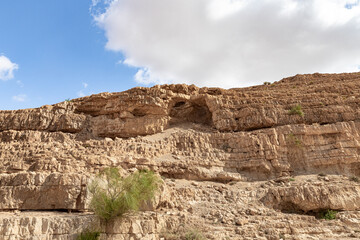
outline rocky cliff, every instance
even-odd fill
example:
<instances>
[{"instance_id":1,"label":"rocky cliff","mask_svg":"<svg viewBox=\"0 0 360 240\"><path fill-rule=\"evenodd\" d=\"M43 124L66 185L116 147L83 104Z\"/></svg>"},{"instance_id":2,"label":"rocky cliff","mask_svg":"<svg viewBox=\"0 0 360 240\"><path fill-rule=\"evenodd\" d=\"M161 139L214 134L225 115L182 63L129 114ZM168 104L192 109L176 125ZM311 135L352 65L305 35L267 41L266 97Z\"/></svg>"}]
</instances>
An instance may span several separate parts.
<instances>
[{"instance_id":1,"label":"rocky cliff","mask_svg":"<svg viewBox=\"0 0 360 240\"><path fill-rule=\"evenodd\" d=\"M89 196L87 186L93 176L106 167L118 167L124 174L143 168L150 169L160 174L165 183L157 199L147 211L128 216L107 227L103 235L110 239L169 239L175 235L196 229L208 239L352 239L360 237L360 73L345 74L324 74L298 75L270 84L239 89L198 88L192 85L165 85L148 88L135 88L121 93L103 93L38 108L13 111L0 111L0 239L74 239L80 231L98 220L88 210ZM325 210L338 211L336 220L318 219Z\"/></svg>"}]
</instances>

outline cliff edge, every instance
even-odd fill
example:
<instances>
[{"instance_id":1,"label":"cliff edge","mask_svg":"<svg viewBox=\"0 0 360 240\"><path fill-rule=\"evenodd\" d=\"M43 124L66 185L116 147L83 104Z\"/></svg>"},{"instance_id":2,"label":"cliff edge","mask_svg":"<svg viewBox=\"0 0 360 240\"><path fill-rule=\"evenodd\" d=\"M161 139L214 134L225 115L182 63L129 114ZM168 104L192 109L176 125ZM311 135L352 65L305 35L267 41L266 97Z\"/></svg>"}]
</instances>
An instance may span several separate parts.
<instances>
[{"instance_id":1,"label":"cliff edge","mask_svg":"<svg viewBox=\"0 0 360 240\"><path fill-rule=\"evenodd\" d=\"M150 169L161 175L165 184L153 204L145 211L121 220L106 230L108 239L166 239L166 233L179 231L180 226L201 231L207 239L349 239L360 238L360 73L332 74L296 75L271 84L238 89L200 88L193 85L164 85L148 88L140 87L117 93L102 93L33 109L0 112L0 233L1 239L73 239L96 218L89 211L89 195L87 187L93 176L106 167L117 167L125 174L138 169ZM330 221L319 219L319 214L327 210L337 211L337 219Z\"/></svg>"}]
</instances>

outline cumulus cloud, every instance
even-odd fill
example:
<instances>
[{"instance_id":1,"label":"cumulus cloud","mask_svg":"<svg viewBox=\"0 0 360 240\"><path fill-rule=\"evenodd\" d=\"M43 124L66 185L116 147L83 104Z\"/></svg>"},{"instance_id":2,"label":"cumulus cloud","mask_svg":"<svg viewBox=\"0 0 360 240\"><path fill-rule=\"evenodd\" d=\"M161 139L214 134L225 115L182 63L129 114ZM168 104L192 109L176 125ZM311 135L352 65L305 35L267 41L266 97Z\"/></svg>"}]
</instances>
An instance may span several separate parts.
<instances>
[{"instance_id":1,"label":"cumulus cloud","mask_svg":"<svg viewBox=\"0 0 360 240\"><path fill-rule=\"evenodd\" d=\"M81 90L77 92L77 96L80 97L84 97L87 95L82 91L84 90Z\"/></svg>"},{"instance_id":2,"label":"cumulus cloud","mask_svg":"<svg viewBox=\"0 0 360 240\"><path fill-rule=\"evenodd\" d=\"M219 0L114 0L107 1L103 13L94 15L95 20L104 31L108 40L105 48L123 53L125 57L124 64L139 68L134 78L137 82L145 84L162 83L193 83L200 86L238 87L278 80L284 77L301 73L324 72L342 72L357 71L360 64L360 10L359 1L352 0Z\"/></svg>"},{"instance_id":3,"label":"cumulus cloud","mask_svg":"<svg viewBox=\"0 0 360 240\"><path fill-rule=\"evenodd\" d=\"M13 72L18 69L18 65L10 61L10 59L3 55L0 55L0 80L8 80L13 78L14 77Z\"/></svg>"},{"instance_id":4,"label":"cumulus cloud","mask_svg":"<svg viewBox=\"0 0 360 240\"><path fill-rule=\"evenodd\" d=\"M82 89L77 92L77 96L80 97L85 97L86 95L84 91L88 86L88 83L84 82L82 84L83 88L84 89Z\"/></svg>"},{"instance_id":5,"label":"cumulus cloud","mask_svg":"<svg viewBox=\"0 0 360 240\"><path fill-rule=\"evenodd\" d=\"M23 82L19 80L17 80L16 83L19 87L23 88L24 86Z\"/></svg>"},{"instance_id":6,"label":"cumulus cloud","mask_svg":"<svg viewBox=\"0 0 360 240\"><path fill-rule=\"evenodd\" d=\"M27 97L28 96L24 94L20 94L12 97L13 100L18 102L22 102L26 101Z\"/></svg>"}]
</instances>

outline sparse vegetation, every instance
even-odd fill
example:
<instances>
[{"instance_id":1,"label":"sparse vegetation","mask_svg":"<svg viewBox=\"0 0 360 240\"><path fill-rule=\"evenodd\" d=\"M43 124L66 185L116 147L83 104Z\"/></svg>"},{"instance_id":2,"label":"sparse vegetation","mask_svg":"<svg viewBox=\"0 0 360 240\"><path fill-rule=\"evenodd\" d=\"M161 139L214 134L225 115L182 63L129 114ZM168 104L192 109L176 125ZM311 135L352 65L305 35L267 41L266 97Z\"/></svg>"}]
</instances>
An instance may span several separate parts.
<instances>
[{"instance_id":1,"label":"sparse vegetation","mask_svg":"<svg viewBox=\"0 0 360 240\"><path fill-rule=\"evenodd\" d=\"M201 233L195 230L191 230L187 232L186 232L184 236L184 239L187 240L203 240L205 239Z\"/></svg>"},{"instance_id":2,"label":"sparse vegetation","mask_svg":"<svg viewBox=\"0 0 360 240\"><path fill-rule=\"evenodd\" d=\"M185 226L183 225L182 225L175 230L174 231L168 232L161 234L161 237L165 238L167 240L204 240L206 239L201 232L192 228L183 227Z\"/></svg>"},{"instance_id":3,"label":"sparse vegetation","mask_svg":"<svg viewBox=\"0 0 360 240\"><path fill-rule=\"evenodd\" d=\"M359 183L360 181L358 177L354 176L352 176L351 178L350 176L350 181L353 181Z\"/></svg>"},{"instance_id":4,"label":"sparse vegetation","mask_svg":"<svg viewBox=\"0 0 360 240\"><path fill-rule=\"evenodd\" d=\"M91 147L91 145L87 143L85 143L84 142L83 147L87 148Z\"/></svg>"},{"instance_id":5,"label":"sparse vegetation","mask_svg":"<svg viewBox=\"0 0 360 240\"><path fill-rule=\"evenodd\" d=\"M295 181L295 178L289 178L289 181Z\"/></svg>"},{"instance_id":6,"label":"sparse vegetation","mask_svg":"<svg viewBox=\"0 0 360 240\"><path fill-rule=\"evenodd\" d=\"M337 218L336 217L337 211L328 209L328 210L323 211L319 213L321 215L319 215L321 219L329 220L333 220Z\"/></svg>"},{"instance_id":7,"label":"sparse vegetation","mask_svg":"<svg viewBox=\"0 0 360 240\"><path fill-rule=\"evenodd\" d=\"M298 115L302 117L304 117L304 112L302 110L301 104L300 106L299 104L294 106L287 112L291 115Z\"/></svg>"},{"instance_id":8,"label":"sparse vegetation","mask_svg":"<svg viewBox=\"0 0 360 240\"><path fill-rule=\"evenodd\" d=\"M262 84L267 85L271 85L271 83L269 82L265 82Z\"/></svg>"},{"instance_id":9,"label":"sparse vegetation","mask_svg":"<svg viewBox=\"0 0 360 240\"><path fill-rule=\"evenodd\" d=\"M73 100L69 98L67 98L66 100L65 98L65 102L71 102Z\"/></svg>"},{"instance_id":10,"label":"sparse vegetation","mask_svg":"<svg viewBox=\"0 0 360 240\"><path fill-rule=\"evenodd\" d=\"M76 238L76 240L98 240L100 236L100 232L96 231L85 230L79 234Z\"/></svg>"},{"instance_id":11,"label":"sparse vegetation","mask_svg":"<svg viewBox=\"0 0 360 240\"><path fill-rule=\"evenodd\" d=\"M301 147L302 145L302 144L301 140L292 133L291 132L288 136L288 138L291 144L293 144L298 147Z\"/></svg>"},{"instance_id":12,"label":"sparse vegetation","mask_svg":"<svg viewBox=\"0 0 360 240\"><path fill-rule=\"evenodd\" d=\"M91 208L99 218L107 222L115 218L120 217L125 213L135 210L138 210L143 201L151 200L158 188L160 183L160 178L151 171L142 170L134 173L124 178L120 174L117 168L107 168L101 172L99 176L90 184L89 191L93 194L90 205Z\"/></svg>"},{"instance_id":13,"label":"sparse vegetation","mask_svg":"<svg viewBox=\"0 0 360 240\"><path fill-rule=\"evenodd\" d=\"M227 143L224 143L222 147L222 148L224 151L228 151L228 150L230 147L231 146Z\"/></svg>"}]
</instances>

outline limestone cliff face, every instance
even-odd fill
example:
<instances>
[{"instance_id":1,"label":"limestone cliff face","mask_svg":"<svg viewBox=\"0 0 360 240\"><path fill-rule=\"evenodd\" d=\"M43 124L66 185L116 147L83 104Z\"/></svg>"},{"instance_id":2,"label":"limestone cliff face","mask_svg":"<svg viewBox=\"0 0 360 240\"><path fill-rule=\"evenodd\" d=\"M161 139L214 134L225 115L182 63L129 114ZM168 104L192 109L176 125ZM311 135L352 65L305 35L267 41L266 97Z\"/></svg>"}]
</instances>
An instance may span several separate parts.
<instances>
[{"instance_id":1,"label":"limestone cliff face","mask_svg":"<svg viewBox=\"0 0 360 240\"><path fill-rule=\"evenodd\" d=\"M149 88L136 88L120 93L103 93L39 108L14 111L0 111L1 130L33 130L54 132L83 133L93 137L134 137L158 133L175 123L184 122L199 123L213 127L221 132L244 131L294 124L327 124L348 121L357 121L360 116L360 105L358 100L360 83L360 73L334 75L324 74L300 75L282 80L273 84L240 89L197 88L193 85L166 85ZM289 109L299 104L302 106L305 116L289 115Z\"/></svg>"},{"instance_id":2,"label":"limestone cliff face","mask_svg":"<svg viewBox=\"0 0 360 240\"><path fill-rule=\"evenodd\" d=\"M63 211L87 211L89 198L86 187L92 176L105 167L114 166L120 168L124 173L143 168L151 169L163 176L166 185L152 210L154 215L146 212L115 229L107 229L113 239L158 239L165 228L174 229L180 225L198 226L211 239L277 239L284 235L286 239L329 238L345 239L352 236L360 237L357 227L360 207L360 185L356 180L360 173L360 73L346 74L325 74L297 75L272 84L239 89L198 88L192 85L165 85L148 88L136 88L120 93L103 93L38 108L13 111L0 111L0 211L22 210ZM28 230L45 225L44 219L33 213L29 223L26 212L0 214L0 222L11 222L12 231L0 228L0 235L5 239L51 239L56 235L51 227L46 230ZM90 214L75 213L52 216L48 211L48 223L55 228L57 221L64 222L60 239L73 239L82 228L69 227L73 221L85 226L94 217ZM342 231L329 227L327 222L310 215L326 209L341 210L336 224ZM289 111L296 106L300 106L303 114L293 114ZM265 229L259 226L268 222ZM21 227L27 230L20 232Z\"/></svg>"}]
</instances>

